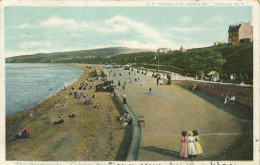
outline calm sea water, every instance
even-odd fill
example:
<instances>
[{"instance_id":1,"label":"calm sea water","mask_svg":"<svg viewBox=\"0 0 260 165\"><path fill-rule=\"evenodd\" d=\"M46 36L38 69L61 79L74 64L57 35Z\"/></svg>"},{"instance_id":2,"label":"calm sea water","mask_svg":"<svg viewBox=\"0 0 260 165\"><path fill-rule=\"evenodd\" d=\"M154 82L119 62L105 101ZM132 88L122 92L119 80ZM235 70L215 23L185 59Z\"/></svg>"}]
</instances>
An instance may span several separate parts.
<instances>
[{"instance_id":1,"label":"calm sea water","mask_svg":"<svg viewBox=\"0 0 260 165\"><path fill-rule=\"evenodd\" d=\"M82 71L79 67L65 65L33 64L6 64L6 115L10 115L25 109L33 107L36 104L42 101L51 96L61 89L64 86L66 86L72 83L81 76Z\"/></svg>"}]
</instances>

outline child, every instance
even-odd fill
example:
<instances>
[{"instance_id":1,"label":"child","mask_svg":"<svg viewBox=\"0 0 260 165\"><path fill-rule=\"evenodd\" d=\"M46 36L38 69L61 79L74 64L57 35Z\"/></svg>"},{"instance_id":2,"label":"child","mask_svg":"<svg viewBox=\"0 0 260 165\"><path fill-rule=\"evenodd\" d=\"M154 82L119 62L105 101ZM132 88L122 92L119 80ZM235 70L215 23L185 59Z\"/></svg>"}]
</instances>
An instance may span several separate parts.
<instances>
[{"instance_id":1,"label":"child","mask_svg":"<svg viewBox=\"0 0 260 165\"><path fill-rule=\"evenodd\" d=\"M194 139L195 137L195 142L196 154L200 154L203 153L201 146L199 142L200 141L199 138L198 133L195 129L195 131L193 131Z\"/></svg>"},{"instance_id":2,"label":"child","mask_svg":"<svg viewBox=\"0 0 260 165\"><path fill-rule=\"evenodd\" d=\"M180 156L182 158L187 158L188 157L187 150L187 135L186 137L187 133L186 131L182 131L181 143Z\"/></svg>"},{"instance_id":3,"label":"child","mask_svg":"<svg viewBox=\"0 0 260 165\"><path fill-rule=\"evenodd\" d=\"M194 132L190 131L188 133L188 138L187 142L188 146L187 145L188 157L191 158L192 158L192 156L196 157L196 153L195 144L194 145L195 141L195 138L193 137L193 133Z\"/></svg>"}]
</instances>

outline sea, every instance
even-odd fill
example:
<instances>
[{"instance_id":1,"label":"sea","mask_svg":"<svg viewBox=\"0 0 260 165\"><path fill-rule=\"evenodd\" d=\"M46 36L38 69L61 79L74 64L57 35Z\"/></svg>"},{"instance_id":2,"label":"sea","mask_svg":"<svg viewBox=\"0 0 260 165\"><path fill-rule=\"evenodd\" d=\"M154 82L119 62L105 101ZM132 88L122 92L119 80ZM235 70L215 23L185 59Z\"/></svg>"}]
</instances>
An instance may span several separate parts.
<instances>
[{"instance_id":1,"label":"sea","mask_svg":"<svg viewBox=\"0 0 260 165\"><path fill-rule=\"evenodd\" d=\"M48 98L52 96L56 93L64 87L62 86L68 86L74 82L80 77L82 73L82 69L78 67L69 65L49 64L5 64L5 89L6 103L5 109L6 115L10 115L26 109L30 108Z\"/></svg>"}]
</instances>

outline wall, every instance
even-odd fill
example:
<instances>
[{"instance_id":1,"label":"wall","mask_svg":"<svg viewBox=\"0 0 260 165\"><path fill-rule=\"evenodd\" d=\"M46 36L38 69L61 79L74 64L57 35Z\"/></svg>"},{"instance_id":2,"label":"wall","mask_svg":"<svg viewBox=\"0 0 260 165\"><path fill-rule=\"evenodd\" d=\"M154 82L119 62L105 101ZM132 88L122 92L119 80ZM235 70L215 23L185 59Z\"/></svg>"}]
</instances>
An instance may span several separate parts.
<instances>
[{"instance_id":1,"label":"wall","mask_svg":"<svg viewBox=\"0 0 260 165\"><path fill-rule=\"evenodd\" d=\"M141 136L141 129L136 116L129 106L127 105L129 104L123 104L123 98L120 94L120 92L115 90L113 97L113 98L117 103L120 107L121 110L126 111L128 112L132 119L132 125L131 123L132 129L132 138L131 143L126 160L127 161L133 161L137 160L139 148Z\"/></svg>"},{"instance_id":2,"label":"wall","mask_svg":"<svg viewBox=\"0 0 260 165\"><path fill-rule=\"evenodd\" d=\"M241 86L226 84L219 84L202 82L184 81L172 81L172 84L184 86L189 86L193 83L197 83L199 88L198 90L215 95L216 96L220 96L224 93L226 93L228 92L235 95L236 97L236 102L243 105L251 107L253 107L253 87L251 86Z\"/></svg>"}]
</instances>

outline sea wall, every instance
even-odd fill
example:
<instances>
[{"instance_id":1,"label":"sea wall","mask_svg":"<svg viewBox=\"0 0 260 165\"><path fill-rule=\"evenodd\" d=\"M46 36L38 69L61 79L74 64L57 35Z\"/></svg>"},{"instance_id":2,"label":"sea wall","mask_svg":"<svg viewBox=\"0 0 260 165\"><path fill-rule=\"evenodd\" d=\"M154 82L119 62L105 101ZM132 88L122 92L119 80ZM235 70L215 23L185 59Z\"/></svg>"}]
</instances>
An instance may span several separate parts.
<instances>
[{"instance_id":1,"label":"sea wall","mask_svg":"<svg viewBox=\"0 0 260 165\"><path fill-rule=\"evenodd\" d=\"M232 84L222 84L202 82L198 82L186 80L182 81L175 81L177 80L173 81L172 82L173 85L177 85L189 87L192 83L196 83L198 86L198 90L217 96L221 96L221 95L229 92L230 93L235 95L236 97L236 103L238 103L246 106L253 107L253 87L251 86L244 86Z\"/></svg>"},{"instance_id":2,"label":"sea wall","mask_svg":"<svg viewBox=\"0 0 260 165\"><path fill-rule=\"evenodd\" d=\"M126 160L127 161L132 161L137 160L139 148L141 136L141 129L138 123L138 120L136 116L129 106L127 105L129 104L123 104L123 97L121 96L119 91L115 91L114 94L113 98L117 103L119 105L121 110L126 111L128 112L132 119L132 125L131 123L132 129L132 138L131 143Z\"/></svg>"}]
</instances>

